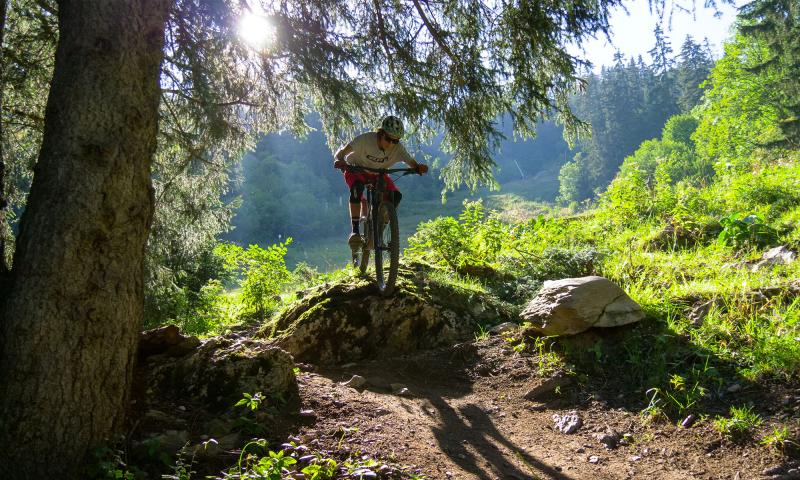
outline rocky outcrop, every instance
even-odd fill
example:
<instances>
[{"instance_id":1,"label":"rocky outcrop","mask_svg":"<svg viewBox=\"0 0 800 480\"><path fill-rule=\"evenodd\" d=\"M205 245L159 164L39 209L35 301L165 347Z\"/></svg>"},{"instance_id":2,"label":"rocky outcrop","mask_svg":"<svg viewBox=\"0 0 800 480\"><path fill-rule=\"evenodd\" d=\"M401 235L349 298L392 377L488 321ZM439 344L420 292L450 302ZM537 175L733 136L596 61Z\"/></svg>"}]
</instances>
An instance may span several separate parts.
<instances>
[{"instance_id":1,"label":"rocky outcrop","mask_svg":"<svg viewBox=\"0 0 800 480\"><path fill-rule=\"evenodd\" d=\"M635 302L618 286L606 278L595 276L571 278L554 281L546 281L534 299L530 301L520 315L523 321L530 322L529 330L543 335L568 335L580 333L592 327L614 327L636 322L644 318L644 314L640 306Z\"/></svg>"},{"instance_id":2,"label":"rocky outcrop","mask_svg":"<svg viewBox=\"0 0 800 480\"><path fill-rule=\"evenodd\" d=\"M297 361L323 364L348 362L401 354L453 344L474 338L475 324L497 323L509 319L510 315L498 307L475 296L460 295L452 290L439 292L435 286L420 280L413 283L401 284L394 295L388 298L376 295L369 283L328 285L309 293L299 302L283 314L271 328L263 331L261 335L275 337L277 345L291 353Z\"/></svg>"},{"instance_id":3,"label":"rocky outcrop","mask_svg":"<svg viewBox=\"0 0 800 480\"><path fill-rule=\"evenodd\" d=\"M177 359L164 354L149 356L140 370L147 376L144 380L147 397L180 399L201 404L211 411L222 411L234 405L246 393L260 392L267 398L289 398L297 393L297 385L294 372L295 363L288 353L266 341L243 338L232 335L225 337L214 337L202 343L194 352Z\"/></svg>"}]
</instances>

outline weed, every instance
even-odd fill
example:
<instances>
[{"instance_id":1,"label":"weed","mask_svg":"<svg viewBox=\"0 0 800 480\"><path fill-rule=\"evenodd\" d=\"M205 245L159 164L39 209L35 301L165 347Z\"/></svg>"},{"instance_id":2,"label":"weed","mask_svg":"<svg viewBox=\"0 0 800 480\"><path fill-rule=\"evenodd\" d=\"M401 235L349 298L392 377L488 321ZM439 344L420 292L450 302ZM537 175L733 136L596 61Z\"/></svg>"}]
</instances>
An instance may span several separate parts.
<instances>
[{"instance_id":1,"label":"weed","mask_svg":"<svg viewBox=\"0 0 800 480\"><path fill-rule=\"evenodd\" d=\"M782 451L789 445L798 446L798 443L791 440L791 432L787 426L781 426L777 427L774 427L772 431L761 439L759 443L767 447L777 448Z\"/></svg>"},{"instance_id":2,"label":"weed","mask_svg":"<svg viewBox=\"0 0 800 480\"><path fill-rule=\"evenodd\" d=\"M729 411L730 415L729 418L718 416L713 420L713 427L725 437L731 440L738 441L751 436L755 428L762 424L762 418L753 410L752 406L738 407L732 406Z\"/></svg>"}]
</instances>

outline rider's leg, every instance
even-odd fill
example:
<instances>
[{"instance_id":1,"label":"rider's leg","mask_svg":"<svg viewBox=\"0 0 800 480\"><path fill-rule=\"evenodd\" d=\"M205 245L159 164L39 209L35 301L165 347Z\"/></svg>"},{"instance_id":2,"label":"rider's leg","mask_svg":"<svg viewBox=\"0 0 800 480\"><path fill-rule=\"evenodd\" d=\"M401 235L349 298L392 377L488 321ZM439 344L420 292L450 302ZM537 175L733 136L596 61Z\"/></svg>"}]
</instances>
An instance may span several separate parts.
<instances>
[{"instance_id":1,"label":"rider's leg","mask_svg":"<svg viewBox=\"0 0 800 480\"><path fill-rule=\"evenodd\" d=\"M362 213L363 193L365 188L363 183L359 182L354 182L350 189L349 208L353 233L358 234L359 232L359 224Z\"/></svg>"}]
</instances>

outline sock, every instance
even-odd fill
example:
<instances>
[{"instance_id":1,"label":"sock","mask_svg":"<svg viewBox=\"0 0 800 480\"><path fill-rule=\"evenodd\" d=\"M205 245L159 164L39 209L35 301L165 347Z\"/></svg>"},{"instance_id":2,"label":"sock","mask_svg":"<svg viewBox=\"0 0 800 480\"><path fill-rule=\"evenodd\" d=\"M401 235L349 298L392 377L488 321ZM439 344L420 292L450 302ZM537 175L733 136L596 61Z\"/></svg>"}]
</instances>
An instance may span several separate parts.
<instances>
[{"instance_id":1,"label":"sock","mask_svg":"<svg viewBox=\"0 0 800 480\"><path fill-rule=\"evenodd\" d=\"M359 234L359 218L355 217L357 218L351 218L352 224L352 233Z\"/></svg>"}]
</instances>

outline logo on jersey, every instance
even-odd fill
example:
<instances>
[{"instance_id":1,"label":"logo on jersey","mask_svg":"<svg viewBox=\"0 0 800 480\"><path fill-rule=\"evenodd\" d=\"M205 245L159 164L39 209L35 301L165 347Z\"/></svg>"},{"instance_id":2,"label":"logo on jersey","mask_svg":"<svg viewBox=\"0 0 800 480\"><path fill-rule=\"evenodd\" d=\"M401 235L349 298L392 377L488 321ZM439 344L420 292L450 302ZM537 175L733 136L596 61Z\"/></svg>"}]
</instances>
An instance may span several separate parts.
<instances>
[{"instance_id":1,"label":"logo on jersey","mask_svg":"<svg viewBox=\"0 0 800 480\"><path fill-rule=\"evenodd\" d=\"M378 163L383 163L387 161L388 160L388 156L382 157L377 157L367 154L366 156L368 160Z\"/></svg>"}]
</instances>

